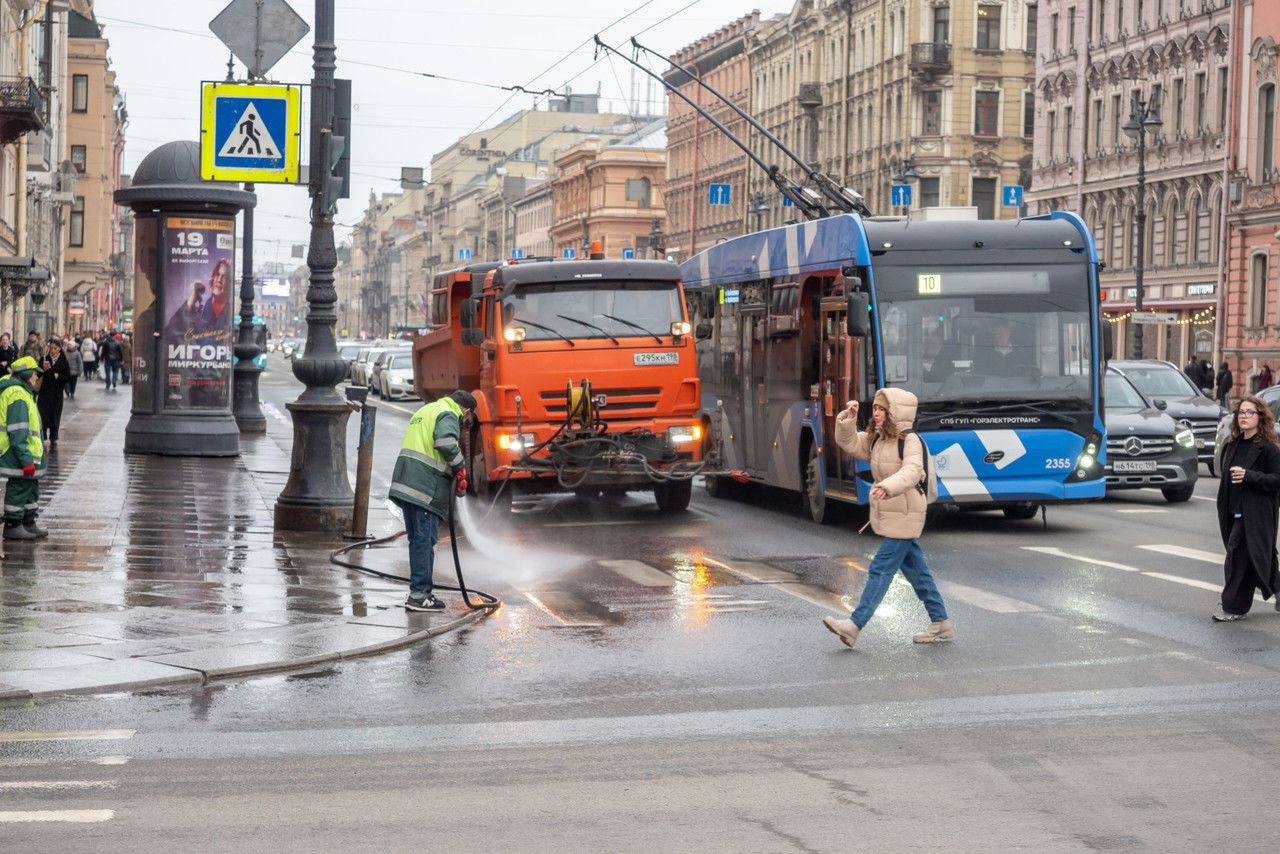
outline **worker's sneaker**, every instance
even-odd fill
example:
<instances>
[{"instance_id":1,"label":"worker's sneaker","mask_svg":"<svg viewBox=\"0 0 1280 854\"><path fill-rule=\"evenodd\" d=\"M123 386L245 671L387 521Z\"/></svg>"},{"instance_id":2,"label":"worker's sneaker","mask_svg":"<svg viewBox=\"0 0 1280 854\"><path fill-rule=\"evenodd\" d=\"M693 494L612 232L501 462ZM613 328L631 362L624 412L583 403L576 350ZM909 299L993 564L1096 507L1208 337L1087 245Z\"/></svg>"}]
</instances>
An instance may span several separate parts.
<instances>
[{"instance_id":1,"label":"worker's sneaker","mask_svg":"<svg viewBox=\"0 0 1280 854\"><path fill-rule=\"evenodd\" d=\"M913 636L913 642L918 643L931 643L952 640L956 636L948 619L937 622L932 622L926 630Z\"/></svg>"},{"instance_id":2,"label":"worker's sneaker","mask_svg":"<svg viewBox=\"0 0 1280 854\"><path fill-rule=\"evenodd\" d=\"M445 609L445 605L439 600L431 594L427 594L421 598L410 595L404 602L404 607L406 610L418 612L441 611Z\"/></svg>"},{"instance_id":3,"label":"worker's sneaker","mask_svg":"<svg viewBox=\"0 0 1280 854\"><path fill-rule=\"evenodd\" d=\"M830 631L838 636L846 646L853 648L861 629L850 619L839 619L829 616L822 619L823 625Z\"/></svg>"},{"instance_id":4,"label":"worker's sneaker","mask_svg":"<svg viewBox=\"0 0 1280 854\"><path fill-rule=\"evenodd\" d=\"M1247 614L1237 614L1226 612L1223 610L1219 610L1212 614L1213 621L1218 622L1229 622L1238 621L1246 619Z\"/></svg>"},{"instance_id":5,"label":"worker's sneaker","mask_svg":"<svg viewBox=\"0 0 1280 854\"><path fill-rule=\"evenodd\" d=\"M8 540L33 540L37 539L37 535L33 532L29 531L21 522L14 522L6 521L4 525L3 539Z\"/></svg>"}]
</instances>

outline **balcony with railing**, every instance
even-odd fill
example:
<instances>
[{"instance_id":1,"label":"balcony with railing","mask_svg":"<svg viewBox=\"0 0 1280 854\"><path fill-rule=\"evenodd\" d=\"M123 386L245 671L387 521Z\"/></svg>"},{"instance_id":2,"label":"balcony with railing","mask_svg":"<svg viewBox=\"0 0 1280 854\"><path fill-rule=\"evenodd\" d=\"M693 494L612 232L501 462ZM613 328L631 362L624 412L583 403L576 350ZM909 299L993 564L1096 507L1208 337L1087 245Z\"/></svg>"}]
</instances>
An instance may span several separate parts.
<instances>
[{"instance_id":1,"label":"balcony with railing","mask_svg":"<svg viewBox=\"0 0 1280 854\"><path fill-rule=\"evenodd\" d=\"M38 88L33 79L29 77L20 77L16 78L0 77L0 143L12 143L28 132L42 130L45 126L45 104Z\"/></svg>"},{"instance_id":2,"label":"balcony with railing","mask_svg":"<svg viewBox=\"0 0 1280 854\"><path fill-rule=\"evenodd\" d=\"M909 65L910 70L915 73L935 73L948 71L952 66L951 51L951 44L927 42L912 44Z\"/></svg>"}]
</instances>

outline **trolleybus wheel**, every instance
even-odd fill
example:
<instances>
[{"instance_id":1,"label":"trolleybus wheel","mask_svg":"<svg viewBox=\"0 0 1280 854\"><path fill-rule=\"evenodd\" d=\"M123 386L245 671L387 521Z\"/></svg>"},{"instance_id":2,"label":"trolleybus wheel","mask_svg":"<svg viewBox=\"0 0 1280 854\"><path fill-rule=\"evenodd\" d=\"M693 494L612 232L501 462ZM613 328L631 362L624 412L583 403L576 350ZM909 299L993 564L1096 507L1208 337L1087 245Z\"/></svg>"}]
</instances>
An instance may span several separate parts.
<instances>
[{"instance_id":1,"label":"trolleybus wheel","mask_svg":"<svg viewBox=\"0 0 1280 854\"><path fill-rule=\"evenodd\" d=\"M1002 511L1007 518L1015 520L1033 519L1039 510L1039 505L1032 502L1020 502L1013 504L1003 504Z\"/></svg>"},{"instance_id":2,"label":"trolleybus wheel","mask_svg":"<svg viewBox=\"0 0 1280 854\"><path fill-rule=\"evenodd\" d=\"M808 459L805 469L804 486L802 496L804 508L811 519L818 524L822 524L833 521L835 508L827 499L823 491L817 446L811 443L808 452Z\"/></svg>"},{"instance_id":3,"label":"trolleybus wheel","mask_svg":"<svg viewBox=\"0 0 1280 854\"><path fill-rule=\"evenodd\" d=\"M664 481L655 485L654 490L655 499L661 512L667 513L678 512L686 510L691 499L692 485L691 479Z\"/></svg>"}]
</instances>

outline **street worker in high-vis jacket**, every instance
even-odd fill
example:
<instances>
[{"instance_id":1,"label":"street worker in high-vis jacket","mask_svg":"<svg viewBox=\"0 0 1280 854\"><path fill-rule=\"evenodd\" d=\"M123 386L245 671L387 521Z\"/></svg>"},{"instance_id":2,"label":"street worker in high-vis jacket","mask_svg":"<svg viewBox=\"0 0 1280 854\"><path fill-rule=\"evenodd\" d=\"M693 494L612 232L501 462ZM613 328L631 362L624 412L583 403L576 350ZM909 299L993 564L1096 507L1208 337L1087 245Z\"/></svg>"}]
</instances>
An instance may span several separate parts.
<instances>
[{"instance_id":1,"label":"street worker in high-vis jacket","mask_svg":"<svg viewBox=\"0 0 1280 854\"><path fill-rule=\"evenodd\" d=\"M11 362L9 376L0 381L0 408L5 420L5 429L0 434L0 475L7 478L4 500L4 540L33 540L48 536L47 530L37 527L38 480L46 471L40 418L33 393L39 387L41 370L36 361L28 355Z\"/></svg>"},{"instance_id":2,"label":"street worker in high-vis jacket","mask_svg":"<svg viewBox=\"0 0 1280 854\"><path fill-rule=\"evenodd\" d=\"M477 407L475 397L463 390L457 390L420 408L411 418L392 475L389 496L403 512L409 549L410 571L410 592L403 606L410 611L442 611L445 607L432 593L434 548L438 540L439 522L449 514L449 490L465 495L467 484L464 457L460 443L462 420Z\"/></svg>"}]
</instances>

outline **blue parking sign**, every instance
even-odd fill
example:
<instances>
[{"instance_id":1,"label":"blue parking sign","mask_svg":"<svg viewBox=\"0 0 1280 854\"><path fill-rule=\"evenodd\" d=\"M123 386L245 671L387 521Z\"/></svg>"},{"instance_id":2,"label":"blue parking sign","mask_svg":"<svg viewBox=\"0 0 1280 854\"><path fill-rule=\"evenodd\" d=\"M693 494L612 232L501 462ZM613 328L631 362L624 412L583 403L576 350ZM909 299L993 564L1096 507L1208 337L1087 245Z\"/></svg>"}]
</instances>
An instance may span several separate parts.
<instances>
[{"instance_id":1,"label":"blue parking sign","mask_svg":"<svg viewBox=\"0 0 1280 854\"><path fill-rule=\"evenodd\" d=\"M1003 185L1003 206L1020 207L1023 203L1023 187L1019 185Z\"/></svg>"}]
</instances>

